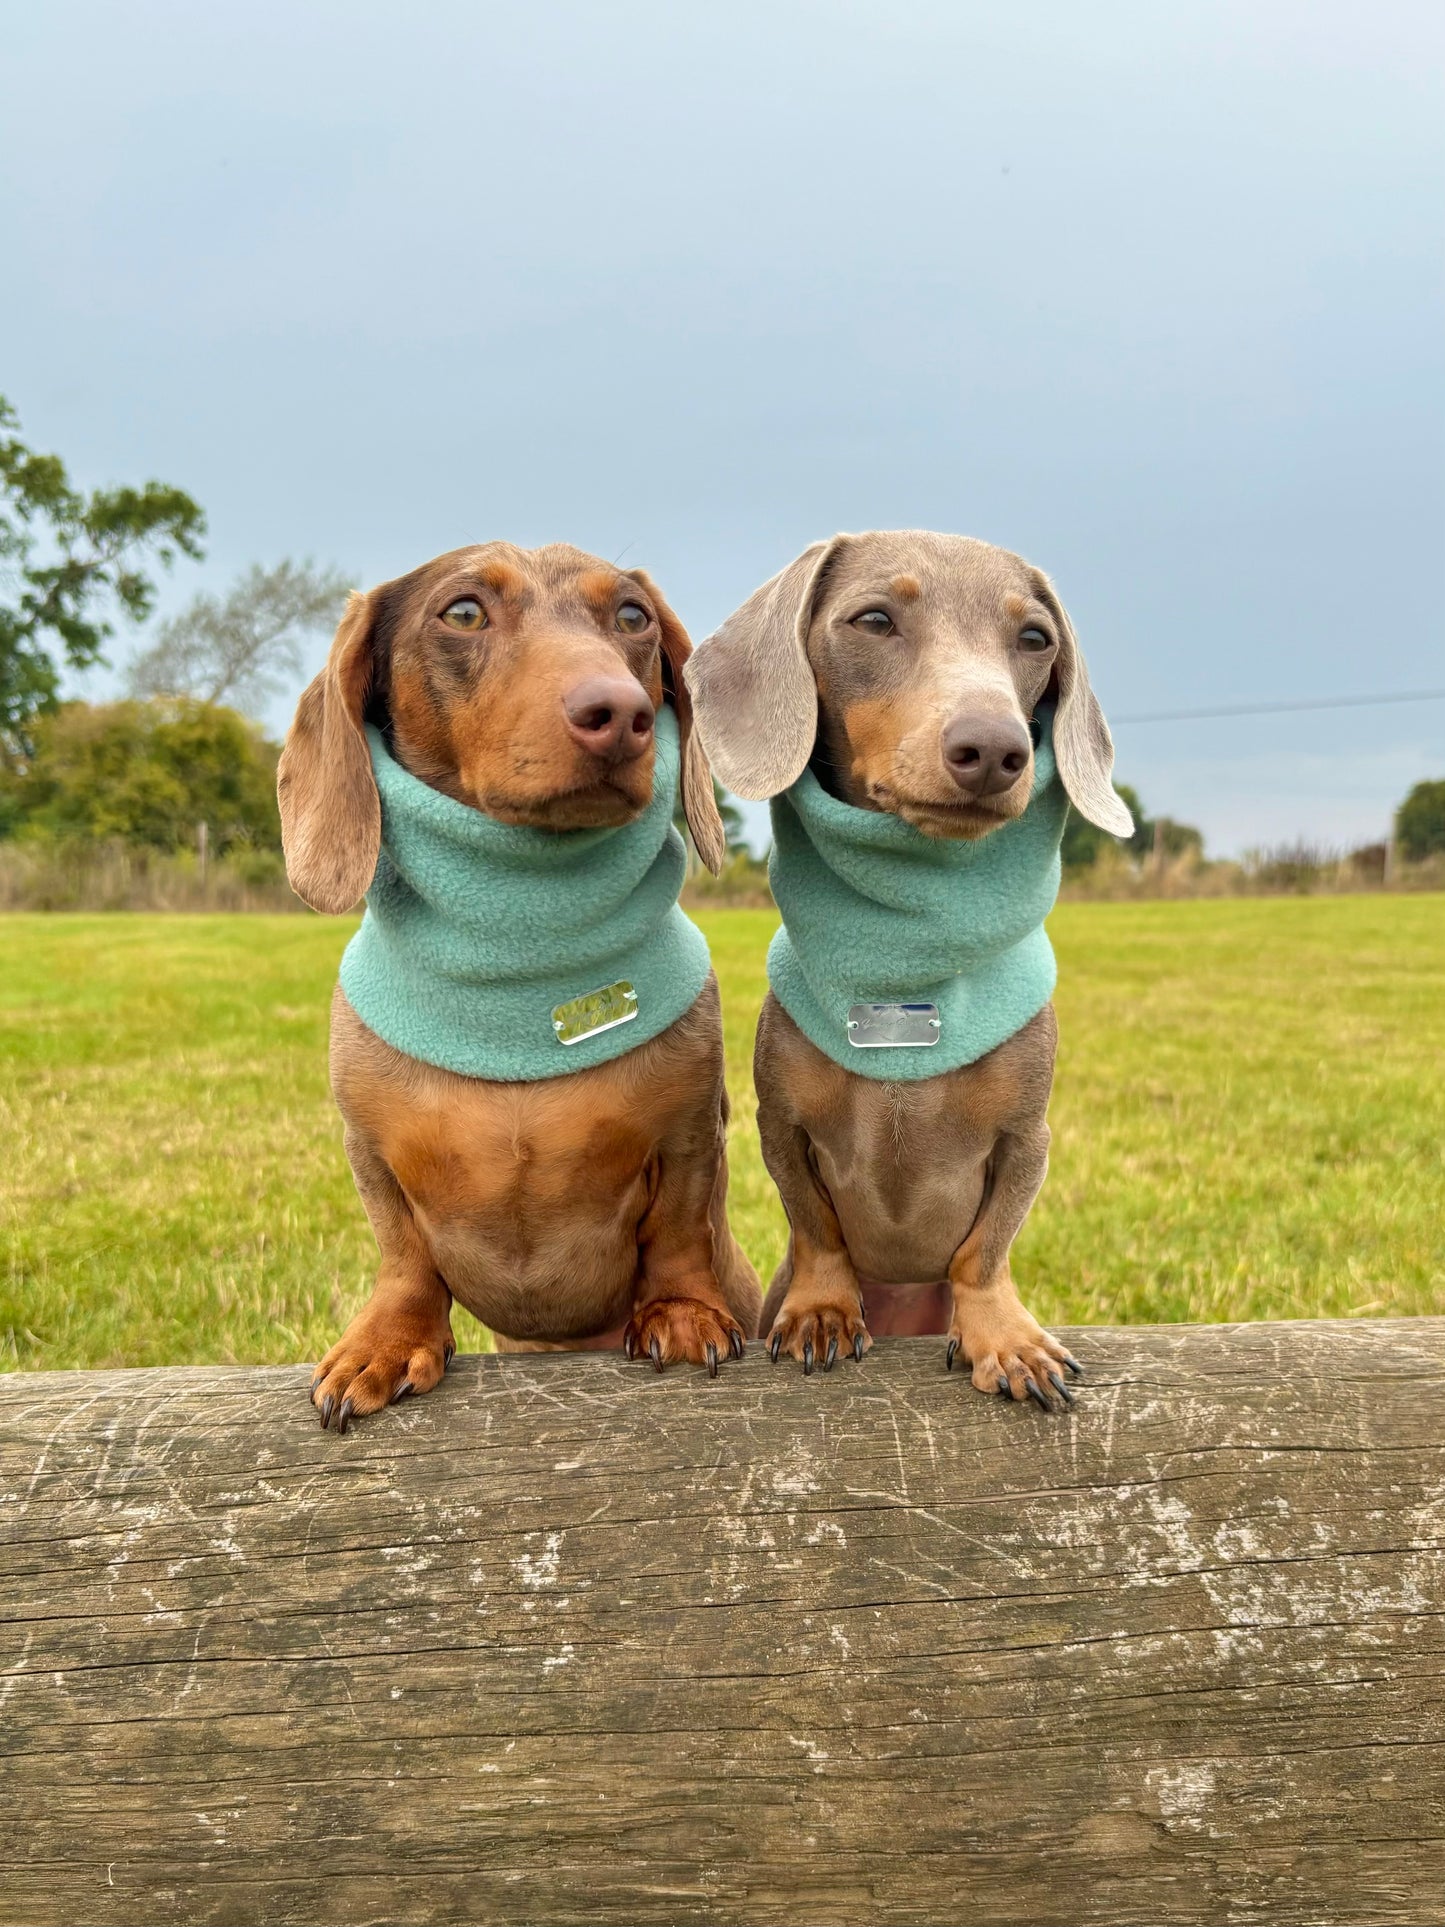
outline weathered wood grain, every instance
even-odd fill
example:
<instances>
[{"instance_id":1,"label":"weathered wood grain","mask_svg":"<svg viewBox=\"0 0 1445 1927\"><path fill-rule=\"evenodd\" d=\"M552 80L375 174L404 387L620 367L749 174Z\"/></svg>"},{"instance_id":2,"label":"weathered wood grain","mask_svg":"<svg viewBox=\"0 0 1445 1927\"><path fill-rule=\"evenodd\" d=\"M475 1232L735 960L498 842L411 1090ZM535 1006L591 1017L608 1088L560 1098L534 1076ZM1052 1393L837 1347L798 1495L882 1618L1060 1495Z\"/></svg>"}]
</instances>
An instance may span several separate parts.
<instances>
[{"instance_id":1,"label":"weathered wood grain","mask_svg":"<svg viewBox=\"0 0 1445 1927\"><path fill-rule=\"evenodd\" d=\"M1075 1413L1056 1420L980 1398L944 1370L938 1341L894 1342L809 1382L754 1350L716 1382L600 1356L457 1360L443 1388L338 1438L316 1426L300 1369L64 1374L0 1379L0 1916L6 1923L271 1922L902 1923L1441 1922L1445 1902L1445 1319L1069 1333L1090 1374Z\"/></svg>"}]
</instances>

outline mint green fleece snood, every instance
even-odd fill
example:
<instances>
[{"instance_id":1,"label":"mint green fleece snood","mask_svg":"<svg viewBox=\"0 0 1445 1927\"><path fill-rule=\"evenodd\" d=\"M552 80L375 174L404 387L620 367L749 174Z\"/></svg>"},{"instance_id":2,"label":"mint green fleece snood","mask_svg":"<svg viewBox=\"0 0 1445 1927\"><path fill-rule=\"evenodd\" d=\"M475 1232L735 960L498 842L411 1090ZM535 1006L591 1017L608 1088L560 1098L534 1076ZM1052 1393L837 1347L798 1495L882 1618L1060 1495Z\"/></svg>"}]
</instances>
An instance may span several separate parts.
<instances>
[{"instance_id":1,"label":"mint green fleece snood","mask_svg":"<svg viewBox=\"0 0 1445 1927\"><path fill-rule=\"evenodd\" d=\"M1056 899L1060 878L1060 846L1068 805L1052 751L1052 711L1039 708L1032 798L1023 815L974 843L930 838L896 816L854 808L825 792L810 769L772 805L774 842L769 879L784 922L768 950L768 975L780 1003L814 1044L848 1070L883 1081L920 1080L972 1063L1014 1034L1048 1003L1057 977L1053 953L1043 924ZM850 1044L849 1017L855 1006L870 1004L936 1005L936 1044L862 1049Z\"/></svg>"},{"instance_id":2,"label":"mint green fleece snood","mask_svg":"<svg viewBox=\"0 0 1445 1927\"><path fill-rule=\"evenodd\" d=\"M341 958L340 986L362 1023L404 1054L465 1075L505 1082L556 1077L613 1060L662 1033L697 1000L710 970L707 943L676 902L686 869L685 847L673 824L680 765L679 728L670 707L657 715L654 796L645 813L622 828L555 832L503 824L430 788L395 762L375 728L366 731L381 802L381 849L362 924ZM561 1042L553 1011L593 992L626 983L634 992L629 1020ZM620 991L605 1016L624 1008Z\"/></svg>"}]
</instances>

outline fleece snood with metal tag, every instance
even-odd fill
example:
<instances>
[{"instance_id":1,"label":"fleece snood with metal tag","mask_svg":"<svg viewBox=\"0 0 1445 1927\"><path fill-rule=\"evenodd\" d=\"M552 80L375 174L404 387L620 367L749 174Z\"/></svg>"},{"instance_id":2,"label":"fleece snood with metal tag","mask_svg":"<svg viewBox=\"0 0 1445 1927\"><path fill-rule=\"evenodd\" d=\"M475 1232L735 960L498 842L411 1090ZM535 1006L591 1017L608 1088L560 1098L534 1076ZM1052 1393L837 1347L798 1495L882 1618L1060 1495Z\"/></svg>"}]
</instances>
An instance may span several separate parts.
<instances>
[{"instance_id":1,"label":"fleece snood with metal tag","mask_svg":"<svg viewBox=\"0 0 1445 1927\"><path fill-rule=\"evenodd\" d=\"M381 850L362 925L342 956L341 989L364 1024L406 1055L470 1076L503 1081L548 1079L612 1060L662 1033L696 1001L710 971L707 943L676 902L686 869L684 845L673 823L680 763L678 726L670 707L657 714L654 796L645 814L621 828L553 832L503 824L436 791L400 767L375 729L366 731L381 802ZM591 992L625 981L636 991L635 1018L563 1045L554 1027L553 1010Z\"/></svg>"},{"instance_id":2,"label":"fleece snood with metal tag","mask_svg":"<svg viewBox=\"0 0 1445 1927\"><path fill-rule=\"evenodd\" d=\"M1045 924L1060 883L1060 846L1068 805L1052 751L1052 714L1040 708L1032 797L1023 815L975 842L930 838L896 816L855 808L827 794L810 770L772 804L773 844L769 879L784 922L768 952L768 975L777 998L810 1040L845 1069L883 1081L921 1080L973 1062L1013 1035L1048 1003L1057 977ZM937 1005L937 1043L926 1047L858 1049L847 1041L850 1008L871 1002Z\"/></svg>"}]
</instances>

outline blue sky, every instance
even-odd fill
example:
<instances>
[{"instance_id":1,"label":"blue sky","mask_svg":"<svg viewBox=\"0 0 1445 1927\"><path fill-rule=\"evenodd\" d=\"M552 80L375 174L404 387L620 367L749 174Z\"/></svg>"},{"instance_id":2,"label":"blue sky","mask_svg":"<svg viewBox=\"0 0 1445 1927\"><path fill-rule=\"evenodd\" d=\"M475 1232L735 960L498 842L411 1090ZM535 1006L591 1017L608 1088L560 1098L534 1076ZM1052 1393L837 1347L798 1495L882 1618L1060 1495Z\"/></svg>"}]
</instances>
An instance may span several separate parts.
<instances>
[{"instance_id":1,"label":"blue sky","mask_svg":"<svg viewBox=\"0 0 1445 1927\"><path fill-rule=\"evenodd\" d=\"M171 603L256 561L309 553L373 582L465 540L564 538L651 569L698 638L809 540L841 528L928 525L1016 547L1052 572L1073 614L1107 709L1115 713L1445 686L1440 606L1445 495L1445 329L1441 248L1444 13L1435 5L1100 0L1100 4L683 4L77 6L54 0L8 15L3 60L0 378L35 444L61 451L86 483L156 475L189 488L209 510L210 558L168 585ZM1217 854L1299 836L1345 844L1379 835L1410 782L1445 772L1445 701L1397 708L1118 728L1119 770L1153 807L1199 823Z\"/></svg>"}]
</instances>

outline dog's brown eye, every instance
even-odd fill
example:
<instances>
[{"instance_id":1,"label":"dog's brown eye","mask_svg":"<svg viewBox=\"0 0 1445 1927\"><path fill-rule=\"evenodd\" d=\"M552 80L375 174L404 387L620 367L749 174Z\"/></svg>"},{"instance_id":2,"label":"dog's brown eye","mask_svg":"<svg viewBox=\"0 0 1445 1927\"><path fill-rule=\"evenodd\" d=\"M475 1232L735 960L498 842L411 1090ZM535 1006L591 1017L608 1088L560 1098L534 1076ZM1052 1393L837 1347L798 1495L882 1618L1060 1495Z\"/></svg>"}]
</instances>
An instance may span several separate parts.
<instances>
[{"instance_id":1,"label":"dog's brown eye","mask_svg":"<svg viewBox=\"0 0 1445 1927\"><path fill-rule=\"evenodd\" d=\"M480 602L472 597L464 597L456 600L443 611L442 619L448 626L465 631L477 631L487 626L486 614Z\"/></svg>"},{"instance_id":2,"label":"dog's brown eye","mask_svg":"<svg viewBox=\"0 0 1445 1927\"><path fill-rule=\"evenodd\" d=\"M617 627L625 633L634 634L640 633L649 626L650 618L647 612L639 605L629 602L620 606L615 617Z\"/></svg>"},{"instance_id":3,"label":"dog's brown eye","mask_svg":"<svg viewBox=\"0 0 1445 1927\"><path fill-rule=\"evenodd\" d=\"M1021 648L1028 652L1039 652L1053 647L1053 639L1043 630L1035 626L1025 627L1020 633L1019 640Z\"/></svg>"},{"instance_id":4,"label":"dog's brown eye","mask_svg":"<svg viewBox=\"0 0 1445 1927\"><path fill-rule=\"evenodd\" d=\"M878 609L870 609L853 618L853 625L872 635L882 637L894 632L894 624L891 618L885 611Z\"/></svg>"}]
</instances>

